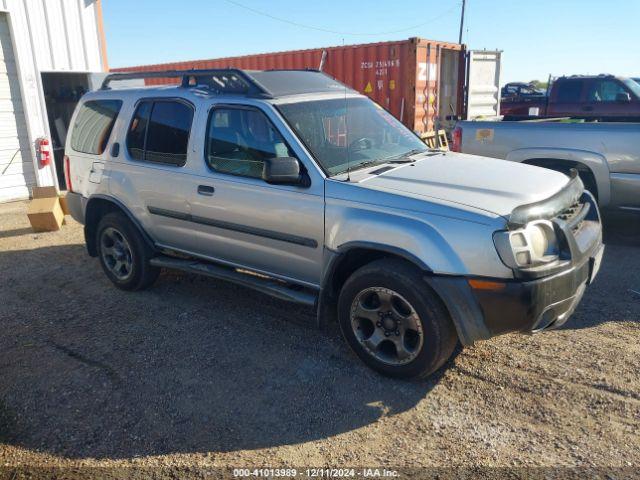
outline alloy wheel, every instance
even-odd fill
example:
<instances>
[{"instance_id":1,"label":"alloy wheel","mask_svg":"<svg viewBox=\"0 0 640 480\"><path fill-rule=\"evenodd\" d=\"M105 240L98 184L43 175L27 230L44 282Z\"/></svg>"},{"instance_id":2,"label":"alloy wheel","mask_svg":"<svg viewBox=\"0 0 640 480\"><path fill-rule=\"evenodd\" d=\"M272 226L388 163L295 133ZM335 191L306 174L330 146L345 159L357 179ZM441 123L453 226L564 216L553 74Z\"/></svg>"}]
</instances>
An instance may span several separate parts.
<instances>
[{"instance_id":1,"label":"alloy wheel","mask_svg":"<svg viewBox=\"0 0 640 480\"><path fill-rule=\"evenodd\" d=\"M100 240L101 244L100 252L104 263L108 269L117 279L122 281L126 280L131 276L133 269L133 259L132 250L125 236L119 231L112 227L108 227L102 232Z\"/></svg>"},{"instance_id":2,"label":"alloy wheel","mask_svg":"<svg viewBox=\"0 0 640 480\"><path fill-rule=\"evenodd\" d=\"M388 365L396 366L406 364L414 360L421 351L424 341L421 321L413 306L403 297L398 293L390 289L381 287L370 287L357 294L352 303L350 313L351 326L357 340L371 356Z\"/></svg>"}]
</instances>

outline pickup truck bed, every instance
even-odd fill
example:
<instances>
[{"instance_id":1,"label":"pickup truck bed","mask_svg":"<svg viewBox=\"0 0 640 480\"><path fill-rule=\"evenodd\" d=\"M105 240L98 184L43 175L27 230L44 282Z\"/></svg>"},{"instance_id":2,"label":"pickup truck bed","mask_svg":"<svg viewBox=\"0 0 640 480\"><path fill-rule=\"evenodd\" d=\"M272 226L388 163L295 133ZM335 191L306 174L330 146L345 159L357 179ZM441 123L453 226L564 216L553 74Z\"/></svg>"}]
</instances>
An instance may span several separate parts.
<instances>
[{"instance_id":1,"label":"pickup truck bed","mask_svg":"<svg viewBox=\"0 0 640 480\"><path fill-rule=\"evenodd\" d=\"M577 169L586 187L596 196L601 207L605 207L640 212L640 124L628 123L573 123L539 122L467 122L459 122L454 131L454 150L470 154L497 158L540 166L567 173L572 167Z\"/></svg>"}]
</instances>

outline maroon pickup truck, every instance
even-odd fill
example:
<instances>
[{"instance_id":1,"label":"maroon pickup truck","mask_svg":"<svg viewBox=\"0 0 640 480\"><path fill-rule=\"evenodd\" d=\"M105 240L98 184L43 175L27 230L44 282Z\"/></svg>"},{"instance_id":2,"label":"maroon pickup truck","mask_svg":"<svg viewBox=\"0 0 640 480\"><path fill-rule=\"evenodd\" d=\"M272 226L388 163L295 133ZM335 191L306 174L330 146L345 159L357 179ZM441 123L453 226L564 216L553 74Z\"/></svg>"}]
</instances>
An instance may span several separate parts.
<instances>
[{"instance_id":1,"label":"maroon pickup truck","mask_svg":"<svg viewBox=\"0 0 640 480\"><path fill-rule=\"evenodd\" d=\"M513 98L502 98L501 103L501 114L508 120L566 117L613 121L640 121L640 85L632 79L607 75L598 76L579 76L561 77L555 80L551 86L548 96L541 97Z\"/></svg>"}]
</instances>

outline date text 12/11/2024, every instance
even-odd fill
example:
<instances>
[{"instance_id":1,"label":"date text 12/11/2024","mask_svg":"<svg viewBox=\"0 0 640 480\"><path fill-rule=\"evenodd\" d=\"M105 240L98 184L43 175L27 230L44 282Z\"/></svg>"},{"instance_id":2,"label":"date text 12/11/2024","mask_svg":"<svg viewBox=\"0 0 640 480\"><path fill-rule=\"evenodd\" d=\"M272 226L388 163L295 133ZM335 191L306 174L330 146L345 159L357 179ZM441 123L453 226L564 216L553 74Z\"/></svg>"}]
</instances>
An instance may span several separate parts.
<instances>
[{"instance_id":1,"label":"date text 12/11/2024","mask_svg":"<svg viewBox=\"0 0 640 480\"><path fill-rule=\"evenodd\" d=\"M247 478L251 477L266 478L298 478L302 477L311 478L397 478L399 475L397 471L384 468L365 468L361 469L347 468L307 468L303 469L287 468L235 468L232 475L237 478Z\"/></svg>"}]
</instances>

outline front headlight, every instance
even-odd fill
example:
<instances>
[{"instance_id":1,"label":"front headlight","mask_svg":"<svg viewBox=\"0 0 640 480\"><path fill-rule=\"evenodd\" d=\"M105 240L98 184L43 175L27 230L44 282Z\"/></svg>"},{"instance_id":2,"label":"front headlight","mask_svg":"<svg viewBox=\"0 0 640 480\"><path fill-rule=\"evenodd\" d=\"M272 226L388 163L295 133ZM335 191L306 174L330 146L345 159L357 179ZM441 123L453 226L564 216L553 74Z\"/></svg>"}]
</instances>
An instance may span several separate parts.
<instances>
[{"instance_id":1,"label":"front headlight","mask_svg":"<svg viewBox=\"0 0 640 480\"><path fill-rule=\"evenodd\" d=\"M529 268L553 262L559 258L559 247L557 237L552 223L545 220L541 220L528 223L525 227L516 230L495 232L494 237L494 242L501 258L505 264L512 268Z\"/></svg>"}]
</instances>

